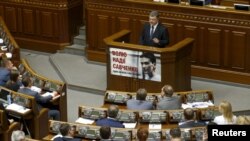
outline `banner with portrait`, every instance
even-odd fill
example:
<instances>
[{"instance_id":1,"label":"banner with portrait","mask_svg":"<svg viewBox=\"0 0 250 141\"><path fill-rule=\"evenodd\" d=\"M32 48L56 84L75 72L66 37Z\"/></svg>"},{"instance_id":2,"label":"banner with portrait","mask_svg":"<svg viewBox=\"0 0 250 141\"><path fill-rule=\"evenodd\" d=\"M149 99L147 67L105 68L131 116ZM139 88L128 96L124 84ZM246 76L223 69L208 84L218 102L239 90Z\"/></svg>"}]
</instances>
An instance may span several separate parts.
<instances>
[{"instance_id":1,"label":"banner with portrait","mask_svg":"<svg viewBox=\"0 0 250 141\"><path fill-rule=\"evenodd\" d=\"M161 65L160 54L151 53L149 52L135 51L131 50L114 48L110 48L109 50L110 58L110 70L112 75L116 75L128 77L133 77L133 78L149 80L154 81L161 81Z\"/></svg>"}]
</instances>

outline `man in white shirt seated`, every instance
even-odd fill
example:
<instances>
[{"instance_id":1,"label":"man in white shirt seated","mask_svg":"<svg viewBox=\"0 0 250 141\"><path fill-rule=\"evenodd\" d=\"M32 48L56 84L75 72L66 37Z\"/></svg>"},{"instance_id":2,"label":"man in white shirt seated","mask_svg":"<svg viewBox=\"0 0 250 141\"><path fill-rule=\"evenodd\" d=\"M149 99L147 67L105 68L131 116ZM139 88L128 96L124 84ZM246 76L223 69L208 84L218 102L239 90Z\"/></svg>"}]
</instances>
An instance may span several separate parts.
<instances>
[{"instance_id":1,"label":"man in white shirt seated","mask_svg":"<svg viewBox=\"0 0 250 141\"><path fill-rule=\"evenodd\" d=\"M22 83L24 87L19 89L18 92L21 93L29 95L34 97L37 102L37 106L39 110L42 108L49 108L49 110L48 115L50 119L59 120L60 120L60 112L56 109L50 109L50 107L48 107L48 105L51 99L52 100L56 95L57 94L51 95L45 96L45 97L39 94L38 92L31 90L31 87L32 85L30 77L25 77L22 79Z\"/></svg>"}]
</instances>

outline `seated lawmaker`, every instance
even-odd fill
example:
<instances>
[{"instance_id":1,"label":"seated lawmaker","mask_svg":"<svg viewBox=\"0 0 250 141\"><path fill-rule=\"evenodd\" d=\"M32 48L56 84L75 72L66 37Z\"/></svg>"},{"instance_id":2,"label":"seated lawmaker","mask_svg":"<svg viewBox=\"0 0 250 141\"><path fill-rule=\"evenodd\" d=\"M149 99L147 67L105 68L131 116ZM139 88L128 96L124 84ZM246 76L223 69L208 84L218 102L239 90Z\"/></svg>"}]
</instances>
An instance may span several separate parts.
<instances>
[{"instance_id":1,"label":"seated lawmaker","mask_svg":"<svg viewBox=\"0 0 250 141\"><path fill-rule=\"evenodd\" d=\"M76 130L75 128L76 128L75 126L71 126L67 123L64 123L63 125L62 123L59 129L62 136L63 137L58 137L53 140L54 141L80 141L82 140L78 138L74 138Z\"/></svg>"},{"instance_id":2,"label":"seated lawmaker","mask_svg":"<svg viewBox=\"0 0 250 141\"><path fill-rule=\"evenodd\" d=\"M231 103L227 101L222 101L219 105L219 112L223 115L217 116L214 118L214 122L218 124L219 125L234 124L236 124L237 117L233 114L232 109Z\"/></svg>"},{"instance_id":3,"label":"seated lawmaker","mask_svg":"<svg viewBox=\"0 0 250 141\"><path fill-rule=\"evenodd\" d=\"M116 120L117 115L119 111L118 106L116 105L111 105L108 109L107 113L108 117L107 118L99 119L96 121L96 125L101 126L107 126L111 127L124 128L124 125L120 122Z\"/></svg>"},{"instance_id":4,"label":"seated lawmaker","mask_svg":"<svg viewBox=\"0 0 250 141\"><path fill-rule=\"evenodd\" d=\"M18 92L21 93L29 95L34 97L37 102L38 107L39 111L41 108L50 108L45 104L49 104L50 100L52 100L52 98L56 95L52 96L50 95L43 97L45 96L40 95L38 92L31 90L32 82L30 78L31 77L25 77L22 79L22 83L24 87L19 89ZM48 114L49 118L51 118L55 120L60 120L60 112L58 110L54 109L49 109Z\"/></svg>"},{"instance_id":5,"label":"seated lawmaker","mask_svg":"<svg viewBox=\"0 0 250 141\"><path fill-rule=\"evenodd\" d=\"M0 72L0 86L4 86L6 83L10 78L10 72L13 68L14 70L13 62L12 64L11 60L5 59L3 59L1 63Z\"/></svg>"},{"instance_id":6,"label":"seated lawmaker","mask_svg":"<svg viewBox=\"0 0 250 141\"><path fill-rule=\"evenodd\" d=\"M149 132L147 128L140 127L137 131L137 140L140 141L147 141L149 134Z\"/></svg>"},{"instance_id":7,"label":"seated lawmaker","mask_svg":"<svg viewBox=\"0 0 250 141\"><path fill-rule=\"evenodd\" d=\"M199 127L206 126L205 122L196 121L194 118L195 118L195 111L191 108L186 108L188 109L184 109L184 121L180 122L178 123L180 124L178 124L180 128L186 128Z\"/></svg>"},{"instance_id":8,"label":"seated lawmaker","mask_svg":"<svg viewBox=\"0 0 250 141\"><path fill-rule=\"evenodd\" d=\"M18 70L11 70L10 75L10 79L9 79L4 87L5 87L16 92L17 92L22 85L21 81L19 79L19 75L20 75Z\"/></svg>"},{"instance_id":9,"label":"seated lawmaker","mask_svg":"<svg viewBox=\"0 0 250 141\"><path fill-rule=\"evenodd\" d=\"M164 85L161 91L161 93L162 99L157 103L156 108L158 110L170 110L181 109L181 101L179 97L173 97L174 90L173 90L172 86L168 85Z\"/></svg>"},{"instance_id":10,"label":"seated lawmaker","mask_svg":"<svg viewBox=\"0 0 250 141\"><path fill-rule=\"evenodd\" d=\"M148 101L146 101L147 93L146 89L142 88L138 89L138 90L136 94L136 99L129 99L127 102L127 109L138 110L151 110L153 109L153 105L152 102Z\"/></svg>"},{"instance_id":11,"label":"seated lawmaker","mask_svg":"<svg viewBox=\"0 0 250 141\"><path fill-rule=\"evenodd\" d=\"M152 46L162 48L169 44L169 37L167 28L162 24L159 21L159 15L158 11L152 11L149 15L149 23L145 23L143 30L140 37L140 41L139 41L141 45L150 46Z\"/></svg>"},{"instance_id":12,"label":"seated lawmaker","mask_svg":"<svg viewBox=\"0 0 250 141\"><path fill-rule=\"evenodd\" d=\"M111 141L112 140L111 137L111 128L108 126L102 126L99 131L100 131L100 133L101 141Z\"/></svg>"}]
</instances>

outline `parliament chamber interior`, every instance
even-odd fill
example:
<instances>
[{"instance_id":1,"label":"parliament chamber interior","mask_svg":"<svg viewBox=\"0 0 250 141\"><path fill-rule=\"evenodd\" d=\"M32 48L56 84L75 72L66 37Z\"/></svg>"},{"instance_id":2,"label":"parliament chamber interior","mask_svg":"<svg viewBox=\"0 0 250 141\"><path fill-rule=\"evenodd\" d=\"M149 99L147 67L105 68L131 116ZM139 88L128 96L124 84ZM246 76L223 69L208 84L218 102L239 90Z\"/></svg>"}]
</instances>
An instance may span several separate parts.
<instances>
[{"instance_id":1,"label":"parliament chamber interior","mask_svg":"<svg viewBox=\"0 0 250 141\"><path fill-rule=\"evenodd\" d=\"M121 124L122 128L111 126L109 138L113 140L124 140L128 141L139 140L139 130L143 128L148 129L147 141L172 141L171 129L180 127L180 123L186 120L186 109L192 109L193 121L201 121L205 125L186 128L180 128L180 136L181 140L207 140L207 125L222 115L222 102L229 104L229 110L235 118L231 124L242 124L239 119L243 117L246 124L250 124L250 109L232 111L234 100L226 102L216 100L216 92L207 87L198 90L193 88L191 81L194 77L213 80L218 81L235 84L249 90L250 77L250 0L0 0L0 54L1 58L0 77L0 141L13 141L13 133L17 130L23 132L27 141L34 141L38 140L47 141L55 139L56 137L63 138L62 128L65 124L70 126L70 130L74 130L72 137L83 141L94 140L103 140L101 120L105 120L104 125L111 119ZM105 84L103 90L98 89L94 91L90 88L84 88L87 93L98 93L98 99L92 98L82 93L81 97L90 103L100 102L100 106L89 105L84 102L78 104L76 99L81 99L70 94L69 88L77 89L81 92L81 88L69 83L68 79L77 79L77 77L58 80L41 74L27 58L23 57L22 51L27 50L33 52L55 54L69 48L74 49L78 56L84 56L86 63L104 66ZM150 11L159 11L159 22L168 29L169 44L162 48L151 46L145 46L138 43L144 26L149 20ZM153 54L155 61L154 71L159 75L155 80L147 78L143 65L148 64L142 62L142 58L145 53ZM159 104L166 97L169 92L171 98L178 99L181 107L176 109L160 109ZM130 109L127 102L136 100L151 103L151 108L145 109ZM78 67L72 67L68 64L67 68L71 70L72 74L79 72ZM19 90L27 88L35 93L25 93ZM55 111L59 113L59 119L54 118ZM15 90L13 86L14 80L19 87ZM95 69L88 68L83 71L96 71ZM90 75L86 77L94 78L99 76ZM138 90L145 88L144 94ZM79 44L83 44L84 48L79 48ZM18 75L12 80L16 71ZM65 136L71 135L69 130ZM61 62L67 61L62 57ZM84 42L77 37L84 38ZM144 95L141 100L139 94ZM72 103L77 104L73 108ZM72 117L72 111L76 111ZM239 105L243 103L236 101ZM78 34L83 29L83 33Z\"/></svg>"}]
</instances>

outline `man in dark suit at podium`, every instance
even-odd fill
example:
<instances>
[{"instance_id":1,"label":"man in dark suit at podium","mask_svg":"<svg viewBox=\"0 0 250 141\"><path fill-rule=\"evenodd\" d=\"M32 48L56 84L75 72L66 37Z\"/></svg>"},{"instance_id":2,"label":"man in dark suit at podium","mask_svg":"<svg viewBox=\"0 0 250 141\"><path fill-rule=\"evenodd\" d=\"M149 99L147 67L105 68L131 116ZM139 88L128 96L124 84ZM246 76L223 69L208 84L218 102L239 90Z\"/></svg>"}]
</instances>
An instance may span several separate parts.
<instances>
[{"instance_id":1,"label":"man in dark suit at podium","mask_svg":"<svg viewBox=\"0 0 250 141\"><path fill-rule=\"evenodd\" d=\"M148 46L152 46L162 48L169 44L169 37L167 28L165 27L160 23L159 22L159 13L156 11L152 11L149 15L149 23L145 23L140 39L140 44L143 45Z\"/></svg>"}]
</instances>

